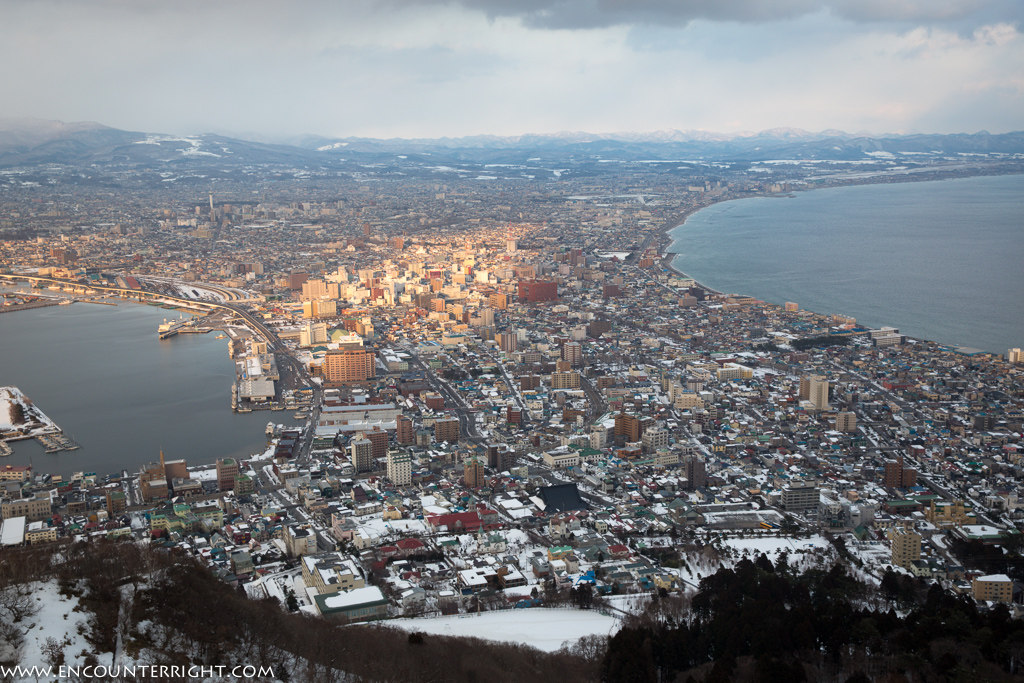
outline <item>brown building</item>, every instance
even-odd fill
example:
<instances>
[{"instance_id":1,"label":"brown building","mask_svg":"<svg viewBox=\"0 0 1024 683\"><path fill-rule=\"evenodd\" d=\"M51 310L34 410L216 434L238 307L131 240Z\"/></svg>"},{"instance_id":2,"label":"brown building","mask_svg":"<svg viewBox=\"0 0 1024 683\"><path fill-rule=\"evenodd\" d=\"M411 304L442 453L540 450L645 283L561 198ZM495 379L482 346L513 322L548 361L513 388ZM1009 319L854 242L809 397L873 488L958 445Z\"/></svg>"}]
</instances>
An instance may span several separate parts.
<instances>
[{"instance_id":1,"label":"brown building","mask_svg":"<svg viewBox=\"0 0 1024 683\"><path fill-rule=\"evenodd\" d=\"M469 488L480 488L485 486L486 482L484 464L475 456L467 459L464 463L464 479L465 485Z\"/></svg>"},{"instance_id":2,"label":"brown building","mask_svg":"<svg viewBox=\"0 0 1024 683\"><path fill-rule=\"evenodd\" d=\"M434 435L435 441L440 442L444 441L457 442L460 436L460 424L458 418L452 417L437 419L434 424Z\"/></svg>"},{"instance_id":3,"label":"brown building","mask_svg":"<svg viewBox=\"0 0 1024 683\"><path fill-rule=\"evenodd\" d=\"M231 458L225 458L216 460L218 491L225 491L234 490L235 480L240 471L237 462Z\"/></svg>"},{"instance_id":4,"label":"brown building","mask_svg":"<svg viewBox=\"0 0 1024 683\"><path fill-rule=\"evenodd\" d=\"M540 302L554 300L558 300L557 285L554 281L527 280L519 281L518 294L520 301L527 302Z\"/></svg>"},{"instance_id":5,"label":"brown building","mask_svg":"<svg viewBox=\"0 0 1024 683\"><path fill-rule=\"evenodd\" d=\"M363 436L371 442L372 446L372 456L375 460L385 458L388 452L388 433L376 426L370 431L363 432Z\"/></svg>"},{"instance_id":6,"label":"brown building","mask_svg":"<svg viewBox=\"0 0 1024 683\"><path fill-rule=\"evenodd\" d=\"M521 391L527 391L539 388L541 385L541 377L538 375L524 375L518 378Z\"/></svg>"},{"instance_id":7,"label":"brown building","mask_svg":"<svg viewBox=\"0 0 1024 683\"><path fill-rule=\"evenodd\" d=\"M580 386L580 374L577 372L554 372L551 376L551 385L553 389L578 389Z\"/></svg>"},{"instance_id":8,"label":"brown building","mask_svg":"<svg viewBox=\"0 0 1024 683\"><path fill-rule=\"evenodd\" d=\"M127 499L125 494L121 489L106 489L106 510L111 516L125 512L127 508Z\"/></svg>"},{"instance_id":9,"label":"brown building","mask_svg":"<svg viewBox=\"0 0 1024 683\"><path fill-rule=\"evenodd\" d=\"M303 285L309 278L308 272L296 271L289 274L289 288L292 290L301 290Z\"/></svg>"},{"instance_id":10,"label":"brown building","mask_svg":"<svg viewBox=\"0 0 1024 683\"><path fill-rule=\"evenodd\" d=\"M620 413L614 417L614 436L624 436L627 443L640 442L643 430L641 421L638 417L624 413Z\"/></svg>"},{"instance_id":11,"label":"brown building","mask_svg":"<svg viewBox=\"0 0 1024 683\"><path fill-rule=\"evenodd\" d=\"M848 433L856 431L856 415L854 412L844 411L836 414L836 430L842 432Z\"/></svg>"},{"instance_id":12,"label":"brown building","mask_svg":"<svg viewBox=\"0 0 1024 683\"><path fill-rule=\"evenodd\" d=\"M884 470L883 485L889 488L908 488L916 485L916 477L917 473L915 469L904 466L904 459L901 454L896 460L886 460L884 464Z\"/></svg>"},{"instance_id":13,"label":"brown building","mask_svg":"<svg viewBox=\"0 0 1024 683\"><path fill-rule=\"evenodd\" d=\"M249 475L240 472L235 478L234 485L234 491L237 496L245 496L255 494L255 482Z\"/></svg>"},{"instance_id":14,"label":"brown building","mask_svg":"<svg viewBox=\"0 0 1024 683\"><path fill-rule=\"evenodd\" d=\"M491 293L488 300L490 308L500 310L507 310L507 297L505 293Z\"/></svg>"},{"instance_id":15,"label":"brown building","mask_svg":"<svg viewBox=\"0 0 1024 683\"><path fill-rule=\"evenodd\" d=\"M424 402L427 408L433 411L443 411L445 403L443 397L440 393L434 392L421 392L421 398Z\"/></svg>"},{"instance_id":16,"label":"brown building","mask_svg":"<svg viewBox=\"0 0 1024 683\"><path fill-rule=\"evenodd\" d=\"M499 348L503 351L507 353L515 352L518 348L518 336L516 332L512 331L513 332L503 332L498 335Z\"/></svg>"},{"instance_id":17,"label":"brown building","mask_svg":"<svg viewBox=\"0 0 1024 683\"><path fill-rule=\"evenodd\" d=\"M176 478L187 479L190 477L187 467L187 461L183 459L177 459L179 460L165 461L164 466L165 479L172 480Z\"/></svg>"},{"instance_id":18,"label":"brown building","mask_svg":"<svg viewBox=\"0 0 1024 683\"><path fill-rule=\"evenodd\" d=\"M399 444L406 445L410 445L416 442L414 425L412 420L406 416L401 415L396 418L396 440Z\"/></svg>"},{"instance_id":19,"label":"brown building","mask_svg":"<svg viewBox=\"0 0 1024 683\"><path fill-rule=\"evenodd\" d=\"M362 382L375 377L375 358L373 353L362 346L353 344L349 345L343 345L340 349L328 351L323 364L323 371L325 379L328 383L339 383Z\"/></svg>"},{"instance_id":20,"label":"brown building","mask_svg":"<svg viewBox=\"0 0 1024 683\"><path fill-rule=\"evenodd\" d=\"M562 346L562 359L569 362L573 366L578 366L582 364L582 345L578 342L568 342Z\"/></svg>"}]
</instances>

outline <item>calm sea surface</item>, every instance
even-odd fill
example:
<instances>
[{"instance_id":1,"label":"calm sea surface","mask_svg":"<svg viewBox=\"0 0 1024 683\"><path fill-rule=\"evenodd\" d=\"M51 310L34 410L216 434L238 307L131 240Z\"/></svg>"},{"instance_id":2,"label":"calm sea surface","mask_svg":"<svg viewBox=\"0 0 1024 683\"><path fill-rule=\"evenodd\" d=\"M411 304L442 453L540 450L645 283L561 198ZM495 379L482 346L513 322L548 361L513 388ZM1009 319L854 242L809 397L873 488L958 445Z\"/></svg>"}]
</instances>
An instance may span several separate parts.
<instances>
[{"instance_id":1,"label":"calm sea surface","mask_svg":"<svg viewBox=\"0 0 1024 683\"><path fill-rule=\"evenodd\" d=\"M221 457L245 457L265 450L267 421L291 423L291 411L236 414L230 410L230 388L234 378L234 363L229 357L227 339L215 340L216 333L177 336L165 341L158 340L157 327L165 317L178 317L178 313L138 304L120 303L117 307L76 302L76 304L0 314L0 385L15 385L83 447L74 451L47 455L36 441L13 442L15 455L0 459L0 465L33 462L36 472L68 474L74 471L94 471L102 475L126 469L136 471L143 463L156 461L162 448L167 459L185 458L190 465L209 464Z\"/></svg>"},{"instance_id":2,"label":"calm sea surface","mask_svg":"<svg viewBox=\"0 0 1024 683\"><path fill-rule=\"evenodd\" d=\"M1024 175L1016 175L822 189L798 193L795 198L754 198L718 203L694 214L670 233L674 241L668 251L676 254L672 266L718 291L744 294L773 303L796 302L801 308L821 313L850 315L867 326L892 325L911 336L1006 354L1007 348L1024 346Z\"/></svg>"}]
</instances>

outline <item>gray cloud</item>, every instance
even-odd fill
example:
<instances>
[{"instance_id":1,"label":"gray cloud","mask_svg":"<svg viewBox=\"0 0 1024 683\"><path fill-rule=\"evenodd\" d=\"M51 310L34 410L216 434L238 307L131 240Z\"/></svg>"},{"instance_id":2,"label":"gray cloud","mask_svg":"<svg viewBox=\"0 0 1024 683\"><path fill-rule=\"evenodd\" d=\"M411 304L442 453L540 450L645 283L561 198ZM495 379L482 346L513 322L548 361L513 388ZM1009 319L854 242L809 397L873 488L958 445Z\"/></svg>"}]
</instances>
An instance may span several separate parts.
<instances>
[{"instance_id":1,"label":"gray cloud","mask_svg":"<svg viewBox=\"0 0 1024 683\"><path fill-rule=\"evenodd\" d=\"M855 22L896 22L920 24L939 24L968 29L987 23L1002 21L1017 24L1024 20L1024 3L1019 0L456 0L456 4L485 12L490 17L515 17L531 28L556 29L584 29L626 25L685 25L697 20L718 22L759 23L787 20L824 11ZM434 0L393 0L398 4L432 4Z\"/></svg>"}]
</instances>

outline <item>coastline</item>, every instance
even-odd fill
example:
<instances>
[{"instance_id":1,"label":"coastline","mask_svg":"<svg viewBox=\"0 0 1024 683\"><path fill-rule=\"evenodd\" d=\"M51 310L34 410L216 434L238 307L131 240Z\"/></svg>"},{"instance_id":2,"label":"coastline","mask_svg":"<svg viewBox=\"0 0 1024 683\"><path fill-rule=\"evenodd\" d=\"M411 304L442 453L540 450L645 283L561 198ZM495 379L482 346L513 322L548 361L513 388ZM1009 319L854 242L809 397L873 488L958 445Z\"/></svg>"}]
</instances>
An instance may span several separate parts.
<instances>
[{"instance_id":1,"label":"coastline","mask_svg":"<svg viewBox=\"0 0 1024 683\"><path fill-rule=\"evenodd\" d=\"M951 171L944 172L940 169L929 169L941 177L921 177L921 174L911 173L850 178L847 182L831 182L826 185L812 185L782 193L745 193L741 196L722 196L702 198L694 205L672 215L657 232L654 258L659 259L662 268L680 277L694 280L695 286L713 296L722 296L724 293L698 281L677 268L672 263L676 254L666 251L675 243L675 239L670 235L671 231L683 226L690 216L715 204L753 198L788 198L794 196L793 191L808 192L817 190L870 185L881 185L910 182L917 183L980 177L1011 175L1024 175L1024 171L1018 170L1003 173L995 172L981 172L966 174Z\"/></svg>"}]
</instances>

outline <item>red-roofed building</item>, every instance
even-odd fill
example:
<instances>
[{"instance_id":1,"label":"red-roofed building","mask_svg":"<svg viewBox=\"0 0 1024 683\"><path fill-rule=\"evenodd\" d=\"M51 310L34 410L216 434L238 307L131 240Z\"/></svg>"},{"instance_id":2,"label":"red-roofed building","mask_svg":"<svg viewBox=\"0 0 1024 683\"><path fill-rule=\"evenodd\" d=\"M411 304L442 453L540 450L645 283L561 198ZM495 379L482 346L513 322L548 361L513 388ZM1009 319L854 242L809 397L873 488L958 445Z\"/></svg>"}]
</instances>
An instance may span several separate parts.
<instances>
[{"instance_id":1,"label":"red-roofed building","mask_svg":"<svg viewBox=\"0 0 1024 683\"><path fill-rule=\"evenodd\" d=\"M630 555L629 549L626 545L618 544L608 546L608 549L612 559L627 559Z\"/></svg>"},{"instance_id":2,"label":"red-roofed building","mask_svg":"<svg viewBox=\"0 0 1024 683\"><path fill-rule=\"evenodd\" d=\"M424 550L426 546L423 542L415 538L407 538L397 541L396 545L403 556L407 556L411 554L415 554Z\"/></svg>"},{"instance_id":3,"label":"red-roofed building","mask_svg":"<svg viewBox=\"0 0 1024 683\"><path fill-rule=\"evenodd\" d=\"M500 527L500 520L496 511L485 509L480 509L466 512L427 516L427 522L434 532L474 532L480 529L491 530Z\"/></svg>"}]
</instances>

